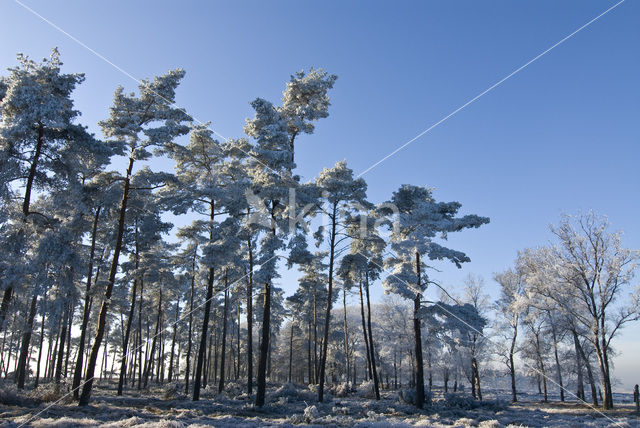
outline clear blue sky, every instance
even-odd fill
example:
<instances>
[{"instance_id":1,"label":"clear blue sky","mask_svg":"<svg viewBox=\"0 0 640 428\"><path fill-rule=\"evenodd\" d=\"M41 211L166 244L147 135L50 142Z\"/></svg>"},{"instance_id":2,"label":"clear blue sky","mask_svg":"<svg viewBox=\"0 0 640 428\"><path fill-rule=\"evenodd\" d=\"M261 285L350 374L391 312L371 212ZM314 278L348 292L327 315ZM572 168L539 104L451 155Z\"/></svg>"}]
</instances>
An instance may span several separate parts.
<instances>
[{"instance_id":1,"label":"clear blue sky","mask_svg":"<svg viewBox=\"0 0 640 428\"><path fill-rule=\"evenodd\" d=\"M608 8L614 1L543 1L319 2L153 2L70 2L25 0L25 4L137 78L147 77L180 66L188 73L178 92L177 102L199 120L212 122L214 130L227 137L241 137L244 118L253 115L248 102L258 96L278 102L288 76L301 68L322 67L340 77L331 93L330 117L318 123L315 135L302 137L297 145L298 173L311 180L321 169L345 158L357 174ZM624 244L640 249L638 220L640 171L640 3L629 0L364 176L373 202L385 201L401 183L434 186L436 199L462 201L463 211L491 217L491 225L449 238L452 247L468 252L473 261L459 271L443 264L436 279L456 287L469 271L484 276L491 294L496 294L491 274L510 266L520 248L546 244L551 238L547 226L562 214L591 209L609 216L613 228L625 230ZM17 51L38 59L58 45L67 71L86 72L87 81L76 91L76 105L83 113L82 122L98 133L96 122L106 117L116 85L134 90L134 81L12 0L0 1L0 67L14 66ZM627 357L617 358L616 374L625 389L640 381L640 368L635 357L640 351L639 324L628 325L617 346Z\"/></svg>"}]
</instances>

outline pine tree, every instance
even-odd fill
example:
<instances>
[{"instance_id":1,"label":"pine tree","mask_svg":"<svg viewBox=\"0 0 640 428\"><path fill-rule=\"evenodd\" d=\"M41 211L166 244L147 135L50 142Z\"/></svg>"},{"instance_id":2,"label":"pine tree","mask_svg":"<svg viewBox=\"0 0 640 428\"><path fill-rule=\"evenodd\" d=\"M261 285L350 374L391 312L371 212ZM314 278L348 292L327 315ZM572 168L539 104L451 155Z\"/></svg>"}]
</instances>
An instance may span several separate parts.
<instances>
[{"instance_id":1,"label":"pine tree","mask_svg":"<svg viewBox=\"0 0 640 428\"><path fill-rule=\"evenodd\" d=\"M93 384L95 368L106 325L109 304L119 265L119 258L122 247L127 206L131 190L131 182L135 160L148 160L152 155L147 149L154 146L162 148L172 142L175 138L188 132L188 127L182 123L191 119L183 110L173 107L176 88L184 75L184 70L174 70L151 81L145 80L139 86L140 95L126 94L121 86L116 91L110 118L100 123L107 138L112 138L117 145L128 148L128 165L123 180L122 197L119 210L112 260L102 305L99 314L96 334L89 358L82 393L79 401L79 405L88 405Z\"/></svg>"},{"instance_id":2,"label":"pine tree","mask_svg":"<svg viewBox=\"0 0 640 428\"><path fill-rule=\"evenodd\" d=\"M462 263L470 261L469 257L462 252L447 248L433 241L438 236L468 228L476 228L489 222L488 218L471 215L455 217L461 206L458 202L438 203L434 201L431 190L423 187L403 185L393 195L390 201L380 208L380 214L394 216L386 223L391 229L391 247L393 254L385 260L385 267L391 271L382 283L386 289L414 302L413 319L415 351L416 406L421 409L425 400L421 324L421 301L423 293L432 281L424 270L427 266L424 262L425 256L432 260L449 260L460 268Z\"/></svg>"}]
</instances>

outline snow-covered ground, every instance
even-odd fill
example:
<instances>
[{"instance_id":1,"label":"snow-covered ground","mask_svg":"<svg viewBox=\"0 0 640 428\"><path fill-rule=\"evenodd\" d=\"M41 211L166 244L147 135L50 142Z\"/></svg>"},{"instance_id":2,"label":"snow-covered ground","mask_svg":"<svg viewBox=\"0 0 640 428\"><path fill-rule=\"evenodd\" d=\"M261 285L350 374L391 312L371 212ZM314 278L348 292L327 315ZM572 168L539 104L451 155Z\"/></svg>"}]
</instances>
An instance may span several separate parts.
<instances>
[{"instance_id":1,"label":"snow-covered ground","mask_svg":"<svg viewBox=\"0 0 640 428\"><path fill-rule=\"evenodd\" d=\"M257 427L270 426L287 427L295 425L401 427L423 426L444 427L544 427L548 426L569 427L640 427L640 417L634 413L630 397L618 395L626 403L619 403L616 409L605 414L576 403L542 403L525 396L523 401L513 405L501 400L490 399L481 405L462 395L442 397L439 393L424 411L416 411L414 406L406 402L411 395L385 391L379 403L370 398L367 390L362 388L354 392L347 392L342 388L331 388L334 394L324 403L317 403L315 393L308 388L291 385L269 385L266 405L261 410L253 407L251 397L242 392L242 385L228 384L227 392L217 395L207 388L199 402L193 402L178 391L179 386L171 384L152 389L146 394L128 393L121 397L116 396L112 385L96 389L90 406L80 408L66 398L52 405L56 394L46 387L34 394L18 394L9 386L4 386L0 392L0 427L82 427L99 426L122 428L135 426L148 427L182 427L227 426Z\"/></svg>"}]
</instances>

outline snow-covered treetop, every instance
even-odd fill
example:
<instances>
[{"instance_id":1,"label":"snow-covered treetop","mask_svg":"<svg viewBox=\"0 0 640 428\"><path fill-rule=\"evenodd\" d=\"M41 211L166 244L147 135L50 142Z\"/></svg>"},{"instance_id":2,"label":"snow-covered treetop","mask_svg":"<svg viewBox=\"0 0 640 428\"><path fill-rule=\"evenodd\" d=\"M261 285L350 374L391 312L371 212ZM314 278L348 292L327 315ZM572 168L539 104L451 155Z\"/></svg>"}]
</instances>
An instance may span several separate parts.
<instances>
[{"instance_id":1,"label":"snow-covered treetop","mask_svg":"<svg viewBox=\"0 0 640 428\"><path fill-rule=\"evenodd\" d=\"M301 132L309 134L313 133L314 129L313 122L321 118L325 118L329 115L328 110L330 103L330 99L328 95L328 90L332 88L337 78L337 75L329 75L325 70L311 68L309 72L300 71L293 75L287 84L282 99L282 105L279 109L280 113L287 121L290 135L294 137Z\"/></svg>"},{"instance_id":2,"label":"snow-covered treetop","mask_svg":"<svg viewBox=\"0 0 640 428\"><path fill-rule=\"evenodd\" d=\"M417 276L416 255L426 256L431 260L441 260L448 259L460 269L461 263L471 261L465 253L445 247L433 241L437 237L446 240L448 233L459 231L466 228L476 228L489 222L489 218L470 215L455 217L461 206L458 202L439 203L434 201L431 189L412 185L402 185L398 191L394 192L391 200L380 206L378 210L380 214L389 216L386 224L391 230L391 248L394 254L385 261L386 266L392 273L385 279L384 284L387 290L401 295L407 298L414 298L416 294L425 290L429 281L422 259L420 268L421 278Z\"/></svg>"},{"instance_id":3,"label":"snow-covered treetop","mask_svg":"<svg viewBox=\"0 0 640 428\"><path fill-rule=\"evenodd\" d=\"M181 69L177 69L156 77L152 81L147 79L143 80L138 87L139 93L138 97L133 93L126 94L123 87L118 87L115 92L113 105L110 109L110 117L99 123L106 137L111 138L121 151L126 144L133 152L135 159L140 160L148 159L152 154L145 149L151 145L161 149L167 144L171 143L174 138L189 132L189 126L183 123L191 121L191 117L182 109L174 107L175 91L186 72Z\"/></svg>"},{"instance_id":4,"label":"snow-covered treetop","mask_svg":"<svg viewBox=\"0 0 640 428\"><path fill-rule=\"evenodd\" d=\"M38 63L21 54L18 57L18 66L9 69L9 75L2 79L0 86L0 157L0 173L4 183L26 178L33 163L37 164L33 184L37 188L53 187L59 190L94 174L109 161L111 151L87 132L86 128L74 122L81 113L74 109L71 95L76 86L84 81L84 75L80 73L65 74L61 72L62 63L57 49L53 49L51 57Z\"/></svg>"}]
</instances>

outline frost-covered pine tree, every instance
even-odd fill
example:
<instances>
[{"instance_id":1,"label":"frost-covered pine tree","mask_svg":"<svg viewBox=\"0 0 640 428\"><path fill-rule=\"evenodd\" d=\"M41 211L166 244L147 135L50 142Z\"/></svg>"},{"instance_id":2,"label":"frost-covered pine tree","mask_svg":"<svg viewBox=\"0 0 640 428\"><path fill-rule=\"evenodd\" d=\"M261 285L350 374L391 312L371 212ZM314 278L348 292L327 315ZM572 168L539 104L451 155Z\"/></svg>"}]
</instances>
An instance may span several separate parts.
<instances>
[{"instance_id":1,"label":"frost-covered pine tree","mask_svg":"<svg viewBox=\"0 0 640 428\"><path fill-rule=\"evenodd\" d=\"M246 175L242 168L242 159L249 147L246 140L232 140L222 143L214 139L206 124L194 128L191 133L189 144L184 147L175 144L168 148L168 152L176 162L176 172L177 182L167 188L165 194L167 203L176 214L189 211L203 216L191 224L189 235L192 240L198 236L207 238L199 244L203 252L200 262L207 271L207 291L194 380L193 399L199 400L203 374L210 313L214 290L216 271L225 261L226 252L216 250L222 245L232 245L227 234L238 235L239 218L246 208L246 202L242 196L248 184ZM233 220L235 231L224 229L218 220L222 212L229 216L224 224L229 226ZM233 245L240 245L236 238Z\"/></svg>"},{"instance_id":2,"label":"frost-covered pine tree","mask_svg":"<svg viewBox=\"0 0 640 428\"><path fill-rule=\"evenodd\" d=\"M18 66L9 69L9 75L2 79L0 92L0 175L2 182L0 193L5 199L10 194L20 200L20 214L14 209L13 220L3 231L4 238L13 241L13 245L2 247L11 250L5 260L9 264L20 264L29 241L25 228L27 222L36 222L40 228L52 228L57 221L44 212L33 210L32 203L35 191L68 191L82 179L83 170L107 163L110 151L86 131L85 127L76 123L79 112L73 108L71 93L84 79L83 74L64 74L61 70L62 63L57 49L53 49L50 58L38 63L21 54L18 55ZM3 277L3 299L0 305L0 331L3 327L4 319L16 284L20 283L20 272L8 266L4 270L0 265L0 273Z\"/></svg>"},{"instance_id":3,"label":"frost-covered pine tree","mask_svg":"<svg viewBox=\"0 0 640 428\"><path fill-rule=\"evenodd\" d=\"M337 78L337 75L329 75L325 70L311 68L309 72L301 71L292 76L286 86L282 99L282 106L278 108L279 115L287 121L291 159L294 163L295 143L296 138L300 133L312 134L315 128L314 122L329 115L328 110L330 103L328 92L333 86Z\"/></svg>"},{"instance_id":4,"label":"frost-covered pine tree","mask_svg":"<svg viewBox=\"0 0 640 428\"><path fill-rule=\"evenodd\" d=\"M121 86L116 90L110 117L100 124L106 137L122 149L121 154L128 150L128 159L126 171L122 178L122 196L118 216L118 222L115 228L115 239L111 264L104 294L104 299L99 313L96 334L87 365L85 381L79 401L79 405L87 405L90 399L94 378L95 368L105 330L110 300L118 271L120 255L126 223L126 212L131 189L131 182L135 162L151 159L152 155L149 149L153 147L162 149L177 137L186 134L190 128L184 123L192 119L183 110L174 107L175 90L186 72L179 69L157 77L153 81L145 80L139 85L139 95L125 93Z\"/></svg>"},{"instance_id":5,"label":"frost-covered pine tree","mask_svg":"<svg viewBox=\"0 0 640 428\"><path fill-rule=\"evenodd\" d=\"M316 180L316 184L323 195L323 200L319 208L328 219L328 232L327 237L329 257L328 266L328 291L327 305L325 313L325 328L320 365L318 399L322 403L324 395L324 384L329 330L333 292L334 271L337 267L336 252L339 244L349 238L346 232L349 219L358 211L370 205L366 199L366 182L361 178L354 179L352 170L348 168L345 161L340 161L332 168L325 168Z\"/></svg>"},{"instance_id":6,"label":"frost-covered pine tree","mask_svg":"<svg viewBox=\"0 0 640 428\"><path fill-rule=\"evenodd\" d=\"M469 257L462 252L450 249L433 241L438 237L445 237L448 233L462 230L466 228L476 228L489 222L489 218L470 215L455 217L461 206L458 202L443 203L434 201L431 189L410 185L403 185L393 195L390 201L380 208L380 214L390 216L386 223L391 229L391 245L392 255L385 260L385 267L389 270L389 274L383 282L386 291L398 294L414 302L413 323L415 350L416 406L422 408L424 401L424 380L420 313L422 295L432 281L426 271L425 256L431 260L449 260L460 268L462 263L470 261Z\"/></svg>"},{"instance_id":7,"label":"frost-covered pine tree","mask_svg":"<svg viewBox=\"0 0 640 428\"><path fill-rule=\"evenodd\" d=\"M357 214L348 221L347 234L351 239L350 253L342 258L339 272L346 286L358 283L360 302L361 321L364 338L369 379L373 380L376 399L380 399L375 347L373 339L371 316L370 285L379 278L383 268L383 254L387 244L377 231L376 217L367 212ZM365 324L365 317L363 293L363 286L366 294L367 320ZM362 207L368 208L368 204Z\"/></svg>"}]
</instances>

